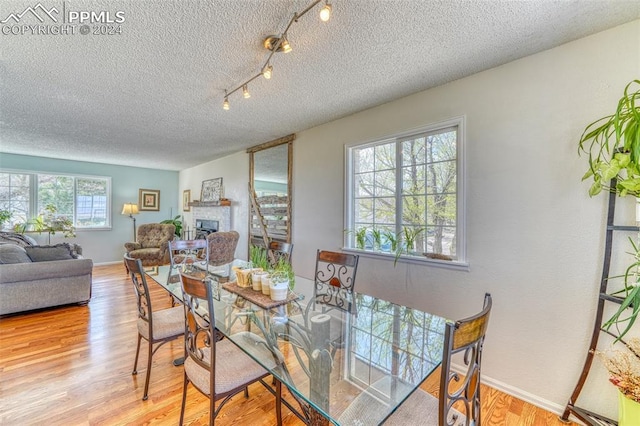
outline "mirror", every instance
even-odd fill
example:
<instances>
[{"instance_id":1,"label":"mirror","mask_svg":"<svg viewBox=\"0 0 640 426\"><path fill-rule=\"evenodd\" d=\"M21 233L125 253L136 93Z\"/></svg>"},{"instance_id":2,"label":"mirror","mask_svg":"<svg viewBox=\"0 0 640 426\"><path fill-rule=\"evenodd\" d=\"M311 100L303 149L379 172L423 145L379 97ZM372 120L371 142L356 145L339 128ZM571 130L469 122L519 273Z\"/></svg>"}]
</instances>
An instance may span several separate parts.
<instances>
[{"instance_id":1,"label":"mirror","mask_svg":"<svg viewBox=\"0 0 640 426\"><path fill-rule=\"evenodd\" d=\"M250 194L249 237L249 248L251 245L266 246L271 241L291 242L291 181L292 145L295 135L289 136L254 147L247 150L250 156L250 177L249 190Z\"/></svg>"}]
</instances>

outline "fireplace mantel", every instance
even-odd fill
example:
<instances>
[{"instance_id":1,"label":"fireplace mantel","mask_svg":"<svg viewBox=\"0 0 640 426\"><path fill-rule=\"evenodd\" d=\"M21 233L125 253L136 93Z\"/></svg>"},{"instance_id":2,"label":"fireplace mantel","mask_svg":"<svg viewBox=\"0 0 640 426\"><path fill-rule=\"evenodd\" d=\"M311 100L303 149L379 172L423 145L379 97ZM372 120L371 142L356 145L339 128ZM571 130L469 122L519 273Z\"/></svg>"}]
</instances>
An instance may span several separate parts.
<instances>
[{"instance_id":1,"label":"fireplace mantel","mask_svg":"<svg viewBox=\"0 0 640 426\"><path fill-rule=\"evenodd\" d=\"M189 202L189 206L192 207L211 207L226 206L230 206L231 204L231 200L227 199L220 199L222 200L214 201L205 201L207 202L195 201Z\"/></svg>"}]
</instances>

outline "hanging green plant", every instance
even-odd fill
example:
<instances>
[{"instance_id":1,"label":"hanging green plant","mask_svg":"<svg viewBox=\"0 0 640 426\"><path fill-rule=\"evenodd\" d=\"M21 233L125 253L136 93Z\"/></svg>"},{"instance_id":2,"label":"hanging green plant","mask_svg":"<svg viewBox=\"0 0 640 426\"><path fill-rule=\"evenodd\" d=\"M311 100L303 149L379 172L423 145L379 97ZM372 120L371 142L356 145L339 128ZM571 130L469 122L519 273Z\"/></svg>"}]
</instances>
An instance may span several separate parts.
<instances>
[{"instance_id":1,"label":"hanging green plant","mask_svg":"<svg viewBox=\"0 0 640 426\"><path fill-rule=\"evenodd\" d=\"M579 151L589 155L589 169L583 177L583 181L592 178L593 182L589 190L589 196L595 196L603 190L615 192L621 196L632 195L636 197L640 195L640 80L633 80L625 87L623 96L619 101L615 113L601 118L588 125L583 132L579 144ZM616 177L616 184L614 188L610 188L610 181Z\"/></svg>"},{"instance_id":2,"label":"hanging green plant","mask_svg":"<svg viewBox=\"0 0 640 426\"><path fill-rule=\"evenodd\" d=\"M589 168L582 180L593 179L588 195L594 196L604 190L616 193L620 196L630 195L638 198L640 194L640 80L634 80L626 85L623 96L618 102L615 113L601 118L586 126L579 143L579 151L588 154ZM617 340L622 339L635 323L640 311L640 246L633 239L629 238L632 248L630 255L634 257L622 276L608 279L623 278L623 288L614 295L621 298L620 308L602 325L607 332L614 328L618 331Z\"/></svg>"}]
</instances>

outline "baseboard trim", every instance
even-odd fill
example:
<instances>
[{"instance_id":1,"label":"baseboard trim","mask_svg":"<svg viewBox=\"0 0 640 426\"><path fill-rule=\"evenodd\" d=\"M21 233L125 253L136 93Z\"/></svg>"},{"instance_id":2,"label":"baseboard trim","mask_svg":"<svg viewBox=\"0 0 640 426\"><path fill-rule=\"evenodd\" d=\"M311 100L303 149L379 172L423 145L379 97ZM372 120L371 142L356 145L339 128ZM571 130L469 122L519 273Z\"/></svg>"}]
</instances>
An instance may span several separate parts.
<instances>
[{"instance_id":1,"label":"baseboard trim","mask_svg":"<svg viewBox=\"0 0 640 426\"><path fill-rule=\"evenodd\" d=\"M509 395L517 398L559 416L564 413L565 406L562 406L556 403L545 399L526 391L498 380L494 379L483 374L481 380L482 383ZM452 365L452 369L457 372L464 375L467 370L466 366L456 365ZM572 416L572 421L575 421Z\"/></svg>"},{"instance_id":2,"label":"baseboard trim","mask_svg":"<svg viewBox=\"0 0 640 426\"><path fill-rule=\"evenodd\" d=\"M487 385L500 391L515 397L545 410L559 415L559 416L563 414L565 407L558 404L535 395L521 389L484 375L482 377L482 383Z\"/></svg>"}]
</instances>

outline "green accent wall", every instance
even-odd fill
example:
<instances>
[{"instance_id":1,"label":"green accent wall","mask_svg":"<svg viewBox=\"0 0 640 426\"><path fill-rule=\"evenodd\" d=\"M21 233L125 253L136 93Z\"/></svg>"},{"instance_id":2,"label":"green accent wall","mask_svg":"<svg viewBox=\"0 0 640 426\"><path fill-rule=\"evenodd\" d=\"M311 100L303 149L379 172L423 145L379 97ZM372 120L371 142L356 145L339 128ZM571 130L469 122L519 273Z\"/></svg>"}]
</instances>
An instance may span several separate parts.
<instances>
[{"instance_id":1,"label":"green accent wall","mask_svg":"<svg viewBox=\"0 0 640 426\"><path fill-rule=\"evenodd\" d=\"M130 218L121 214L123 203L138 203L138 189L147 189L160 190L160 210L156 212L145 211L135 216L137 225L148 223L155 223L181 214L179 207L181 199L178 188L179 172L173 171L112 165L99 163L85 162L0 153L0 169L14 171L43 172L100 176L111 177L111 218L112 228L108 230L77 230L77 237L69 240L81 245L84 257L93 259L94 263L108 263L121 261L124 251L123 243L133 240L133 224ZM42 244L48 244L48 236L35 234L34 237ZM61 235L57 234L51 237L51 244L66 241Z\"/></svg>"}]
</instances>

